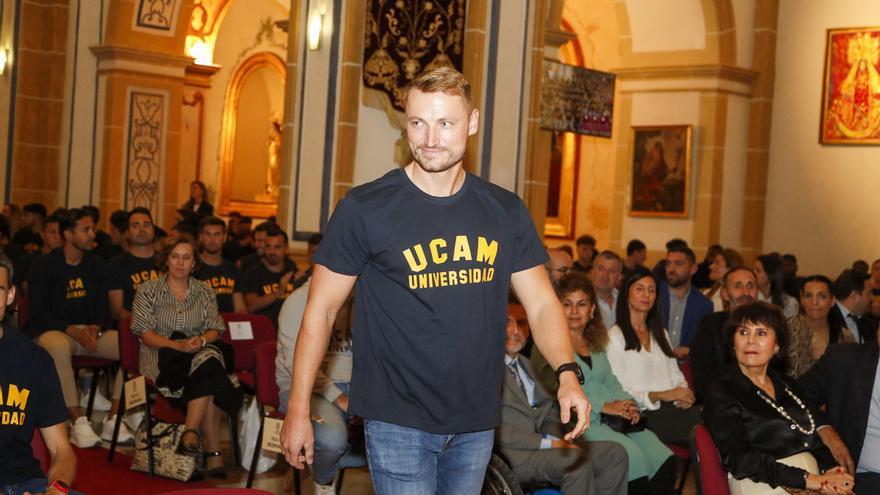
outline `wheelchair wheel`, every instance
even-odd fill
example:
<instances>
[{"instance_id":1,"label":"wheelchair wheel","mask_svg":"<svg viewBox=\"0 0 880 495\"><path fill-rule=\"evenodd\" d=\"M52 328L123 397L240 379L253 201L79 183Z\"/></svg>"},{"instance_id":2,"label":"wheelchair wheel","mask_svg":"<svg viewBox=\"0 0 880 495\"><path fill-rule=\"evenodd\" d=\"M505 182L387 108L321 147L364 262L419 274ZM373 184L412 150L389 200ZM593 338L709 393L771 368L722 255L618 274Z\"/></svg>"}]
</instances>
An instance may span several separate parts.
<instances>
[{"instance_id":1,"label":"wheelchair wheel","mask_svg":"<svg viewBox=\"0 0 880 495\"><path fill-rule=\"evenodd\" d=\"M523 495L521 488L513 472L499 456L493 453L489 462L482 490L480 495Z\"/></svg>"}]
</instances>

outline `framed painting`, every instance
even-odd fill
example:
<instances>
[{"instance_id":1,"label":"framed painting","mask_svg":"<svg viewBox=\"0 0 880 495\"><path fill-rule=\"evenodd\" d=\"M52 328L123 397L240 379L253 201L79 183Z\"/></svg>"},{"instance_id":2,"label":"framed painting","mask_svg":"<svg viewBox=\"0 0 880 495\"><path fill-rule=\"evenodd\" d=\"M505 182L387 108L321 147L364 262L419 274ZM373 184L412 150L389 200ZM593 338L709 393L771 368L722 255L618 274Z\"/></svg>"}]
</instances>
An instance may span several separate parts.
<instances>
[{"instance_id":1,"label":"framed painting","mask_svg":"<svg viewBox=\"0 0 880 495\"><path fill-rule=\"evenodd\" d=\"M614 74L561 63L554 60L545 59L543 63L543 73L541 103L541 128L546 130L581 134L607 138L612 137L615 78Z\"/></svg>"},{"instance_id":2,"label":"framed painting","mask_svg":"<svg viewBox=\"0 0 880 495\"><path fill-rule=\"evenodd\" d=\"M552 132L551 137L551 151L550 168L548 182L548 193L544 232L545 236L549 237L569 239L573 237L576 212L577 186L580 151L580 140L578 135L570 132Z\"/></svg>"},{"instance_id":3,"label":"framed painting","mask_svg":"<svg viewBox=\"0 0 880 495\"><path fill-rule=\"evenodd\" d=\"M689 191L691 170L691 145L692 127L688 125L675 125L673 126L649 126L633 128L633 151L631 185L631 216L666 217L675 217L684 218L688 216Z\"/></svg>"},{"instance_id":4,"label":"framed painting","mask_svg":"<svg viewBox=\"0 0 880 495\"><path fill-rule=\"evenodd\" d=\"M820 141L823 144L880 144L880 74L877 69L880 58L880 27L872 28L848 28L827 30Z\"/></svg>"}]
</instances>

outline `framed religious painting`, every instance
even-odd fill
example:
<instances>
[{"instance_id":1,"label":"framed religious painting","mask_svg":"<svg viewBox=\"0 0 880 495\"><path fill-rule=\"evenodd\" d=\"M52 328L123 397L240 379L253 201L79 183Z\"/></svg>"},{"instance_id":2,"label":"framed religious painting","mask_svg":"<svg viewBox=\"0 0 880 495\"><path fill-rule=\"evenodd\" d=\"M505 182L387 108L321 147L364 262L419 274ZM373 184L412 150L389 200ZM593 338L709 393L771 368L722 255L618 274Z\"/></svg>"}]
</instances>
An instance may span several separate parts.
<instances>
[{"instance_id":1,"label":"framed religious painting","mask_svg":"<svg viewBox=\"0 0 880 495\"><path fill-rule=\"evenodd\" d=\"M686 218L689 213L688 209L691 168L691 147L692 125L672 125L670 126L655 126L633 127L633 137L630 216L661 217L673 217Z\"/></svg>"},{"instance_id":2,"label":"framed religious painting","mask_svg":"<svg viewBox=\"0 0 880 495\"><path fill-rule=\"evenodd\" d=\"M821 144L880 144L880 75L878 65L880 61L880 27L872 28L853 28L831 29L827 31L820 139Z\"/></svg>"}]
</instances>

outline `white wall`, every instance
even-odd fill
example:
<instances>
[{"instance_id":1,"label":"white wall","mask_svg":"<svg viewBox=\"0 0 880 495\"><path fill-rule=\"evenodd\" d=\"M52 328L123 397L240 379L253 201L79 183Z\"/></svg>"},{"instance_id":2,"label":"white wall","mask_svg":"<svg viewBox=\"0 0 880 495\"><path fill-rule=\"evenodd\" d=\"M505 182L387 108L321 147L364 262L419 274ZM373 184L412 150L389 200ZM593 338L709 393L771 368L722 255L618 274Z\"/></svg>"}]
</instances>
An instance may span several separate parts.
<instances>
[{"instance_id":1,"label":"white wall","mask_svg":"<svg viewBox=\"0 0 880 495\"><path fill-rule=\"evenodd\" d=\"M701 0L625 0L632 36L632 52L654 52L684 50L705 50L706 30Z\"/></svg>"},{"instance_id":2,"label":"white wall","mask_svg":"<svg viewBox=\"0 0 880 495\"><path fill-rule=\"evenodd\" d=\"M764 238L764 250L796 253L802 273L821 272L833 277L859 257L871 261L880 255L880 231L875 224L880 215L877 187L880 177L880 146L821 146L818 142L826 34L828 28L855 27L877 24L877 8L868 8L869 2L854 0L782 0L779 13L774 101Z\"/></svg>"},{"instance_id":3,"label":"white wall","mask_svg":"<svg viewBox=\"0 0 880 495\"><path fill-rule=\"evenodd\" d=\"M397 166L394 161L395 142L401 137L400 131L391 126L385 111L366 106L361 103L358 114L358 133L356 151L354 175L354 185L360 185L380 177ZM361 92L365 87L361 85Z\"/></svg>"}]
</instances>

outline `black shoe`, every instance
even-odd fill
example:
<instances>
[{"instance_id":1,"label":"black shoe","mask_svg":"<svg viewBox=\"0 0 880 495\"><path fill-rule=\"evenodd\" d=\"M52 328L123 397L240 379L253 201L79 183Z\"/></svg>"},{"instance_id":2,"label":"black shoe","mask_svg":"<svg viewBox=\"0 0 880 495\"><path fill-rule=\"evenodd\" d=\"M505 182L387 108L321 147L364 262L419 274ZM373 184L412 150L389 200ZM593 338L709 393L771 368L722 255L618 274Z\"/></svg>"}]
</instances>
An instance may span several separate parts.
<instances>
[{"instance_id":1,"label":"black shoe","mask_svg":"<svg viewBox=\"0 0 880 495\"><path fill-rule=\"evenodd\" d=\"M210 478L222 480L227 480L228 476L224 468L219 466L218 468L208 469L207 468L206 473ZM211 452L204 452L205 459L212 457L217 457L221 456L221 452L217 451Z\"/></svg>"},{"instance_id":2,"label":"black shoe","mask_svg":"<svg viewBox=\"0 0 880 495\"><path fill-rule=\"evenodd\" d=\"M200 456L201 452L200 443L201 445L201 437L198 431L194 429L186 429L181 434L180 440L178 444L177 451L178 454L194 457ZM191 433L196 435L196 443L190 443L184 442L184 437Z\"/></svg>"}]
</instances>

